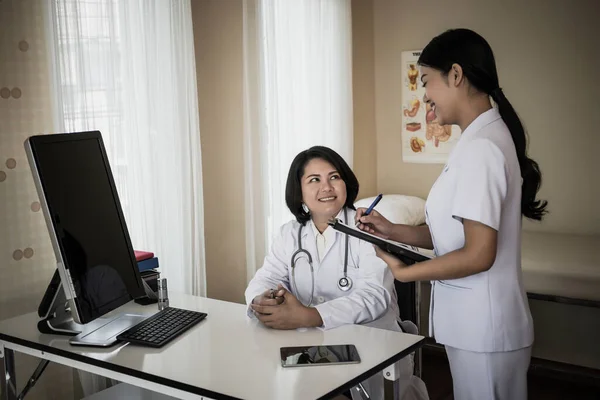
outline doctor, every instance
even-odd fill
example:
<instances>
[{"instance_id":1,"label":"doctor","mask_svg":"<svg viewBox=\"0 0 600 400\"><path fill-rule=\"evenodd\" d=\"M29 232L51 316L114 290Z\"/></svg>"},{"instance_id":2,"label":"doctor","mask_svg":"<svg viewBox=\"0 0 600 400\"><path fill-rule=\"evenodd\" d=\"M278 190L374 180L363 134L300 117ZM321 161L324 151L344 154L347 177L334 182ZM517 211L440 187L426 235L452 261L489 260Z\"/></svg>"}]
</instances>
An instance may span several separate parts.
<instances>
[{"instance_id":1,"label":"doctor","mask_svg":"<svg viewBox=\"0 0 600 400\"><path fill-rule=\"evenodd\" d=\"M354 221L355 212L353 204L358 194L359 184L354 174L342 157L329 148L317 146L301 152L293 161L289 171L286 188L286 204L296 218L281 227L262 266L251 281L245 293L249 316L256 318L269 327L276 329L292 329L310 327L330 329L347 324L363 324L395 331L401 331L399 314L393 276L385 263L378 258L372 245L340 233L328 226L328 220L335 216L347 223ZM396 399L428 399L427 393L423 382L412 374L413 362L412 355L399 361L400 379L395 382ZM372 399L383 399L383 376L382 372L362 383ZM416 333L416 326L409 321L401 323L404 330Z\"/></svg>"},{"instance_id":2,"label":"doctor","mask_svg":"<svg viewBox=\"0 0 600 400\"><path fill-rule=\"evenodd\" d=\"M537 164L527 156L524 129L515 111L500 88L493 53L489 45L481 36L470 30L458 29L448 31L434 38L422 51L419 61L422 82L426 92L424 99L434 110L426 116L428 120L437 119L441 125L458 124L463 132L446 165L431 190L426 203L426 227L412 227L392 224L376 212L362 217L364 210L358 209L359 228L393 240L435 250L437 258L407 267L397 259L378 251L399 281L432 280L430 334L446 347L453 379L455 398L461 400L489 399L518 400L527 398L527 374L533 340L533 323L522 281L520 244L522 216L540 221L546 211L546 203L535 199L542 177ZM490 97L496 102L497 108L491 106Z\"/></svg>"}]
</instances>

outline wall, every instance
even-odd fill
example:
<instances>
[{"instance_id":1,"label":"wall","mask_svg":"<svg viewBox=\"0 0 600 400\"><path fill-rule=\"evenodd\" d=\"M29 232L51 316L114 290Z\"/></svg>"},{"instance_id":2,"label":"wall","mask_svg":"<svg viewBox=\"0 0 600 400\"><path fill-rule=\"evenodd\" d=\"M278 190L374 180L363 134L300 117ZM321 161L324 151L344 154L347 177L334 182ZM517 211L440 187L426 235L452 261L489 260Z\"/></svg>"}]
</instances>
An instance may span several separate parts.
<instances>
[{"instance_id":1,"label":"wall","mask_svg":"<svg viewBox=\"0 0 600 400\"><path fill-rule=\"evenodd\" d=\"M29 135L52 131L53 126L44 22L45 0L20 1L16 0L1 0L0 5L0 216L0 320L30 312L35 312L56 266L54 255L23 146L24 141ZM60 399L72 397L72 377L70 369L51 363L36 386L32 389L27 398L53 398ZM16 353L18 387L22 388L40 360Z\"/></svg>"},{"instance_id":2,"label":"wall","mask_svg":"<svg viewBox=\"0 0 600 400\"><path fill-rule=\"evenodd\" d=\"M453 27L468 27L482 34L494 49L502 87L515 108L520 114L530 136L530 155L540 164L544 178L540 196L548 200L551 213L542 224L525 222L525 230L587 234L600 233L600 185L597 173L600 169L600 157L596 156L600 115L596 111L596 77L600 64L597 40L600 35L600 26L597 22L597 0L578 0L571 4L557 0L510 1L472 0L415 2L404 0L378 0L374 2L377 152L377 187L379 191L410 194L426 198L429 189L441 170L441 165L424 165L403 163L401 157L401 104L400 51L424 48L433 36Z\"/></svg>"},{"instance_id":3,"label":"wall","mask_svg":"<svg viewBox=\"0 0 600 400\"><path fill-rule=\"evenodd\" d=\"M240 195L244 188L243 157L243 32L242 18L243 3L239 1L205 0L193 0L192 5L197 73L203 170L205 220L206 267L208 297L237 302L244 302L243 294L246 286L244 211L244 197Z\"/></svg>"},{"instance_id":4,"label":"wall","mask_svg":"<svg viewBox=\"0 0 600 400\"><path fill-rule=\"evenodd\" d=\"M354 158L353 169L360 183L359 198L369 197L377 194L377 140L375 120L375 81L374 58L374 30L373 1L352 0L352 33L353 91L354 133Z\"/></svg>"}]
</instances>

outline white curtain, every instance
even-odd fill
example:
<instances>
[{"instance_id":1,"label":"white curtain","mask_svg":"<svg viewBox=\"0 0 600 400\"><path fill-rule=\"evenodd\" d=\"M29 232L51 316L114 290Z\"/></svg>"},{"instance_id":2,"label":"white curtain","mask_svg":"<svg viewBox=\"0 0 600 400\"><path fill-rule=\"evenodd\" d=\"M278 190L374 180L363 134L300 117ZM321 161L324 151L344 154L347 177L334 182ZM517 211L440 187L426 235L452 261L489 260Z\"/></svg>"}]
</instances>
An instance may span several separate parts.
<instances>
[{"instance_id":1,"label":"white curtain","mask_svg":"<svg viewBox=\"0 0 600 400\"><path fill-rule=\"evenodd\" d=\"M190 0L52 0L49 11L56 111L57 132L100 130L104 140L134 248L154 252L159 259L161 276L168 278L170 290L204 296L206 291L203 219L203 200L197 85Z\"/></svg>"},{"instance_id":2,"label":"white curtain","mask_svg":"<svg viewBox=\"0 0 600 400\"><path fill-rule=\"evenodd\" d=\"M351 0L244 0L244 91L245 119L246 231L247 277L249 281L261 264L272 238L282 224L293 218L285 203L285 185L290 164L297 153L314 145L323 145L333 148L352 166L353 142Z\"/></svg>"}]
</instances>

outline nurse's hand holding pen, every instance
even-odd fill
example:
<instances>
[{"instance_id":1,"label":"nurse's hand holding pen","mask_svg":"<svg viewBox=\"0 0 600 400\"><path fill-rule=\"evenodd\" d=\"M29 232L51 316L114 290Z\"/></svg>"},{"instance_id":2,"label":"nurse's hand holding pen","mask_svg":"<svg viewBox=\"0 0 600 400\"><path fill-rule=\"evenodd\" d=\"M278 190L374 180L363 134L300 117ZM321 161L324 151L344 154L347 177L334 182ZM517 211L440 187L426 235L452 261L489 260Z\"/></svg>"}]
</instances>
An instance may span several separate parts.
<instances>
[{"instance_id":1,"label":"nurse's hand holding pen","mask_svg":"<svg viewBox=\"0 0 600 400\"><path fill-rule=\"evenodd\" d=\"M374 210L365 216L366 208L358 208L356 214L356 222L359 229L364 231L386 239L389 239L393 229L393 224L379 213Z\"/></svg>"},{"instance_id":2,"label":"nurse's hand holding pen","mask_svg":"<svg viewBox=\"0 0 600 400\"><path fill-rule=\"evenodd\" d=\"M362 230L385 239L390 239L395 224L392 223L376 211L373 210L369 215L363 215L366 209L362 208L358 208L356 215L357 227ZM404 270L406 266L401 260L375 246L376 255L386 263L390 269L396 280L405 281Z\"/></svg>"},{"instance_id":3,"label":"nurse's hand holding pen","mask_svg":"<svg viewBox=\"0 0 600 400\"><path fill-rule=\"evenodd\" d=\"M357 209L356 216L356 222L357 228L364 231L382 238L426 249L433 249L433 241L428 225L418 226L414 226L402 224L394 224L379 213L371 208L371 212L367 209L361 208Z\"/></svg>"}]
</instances>

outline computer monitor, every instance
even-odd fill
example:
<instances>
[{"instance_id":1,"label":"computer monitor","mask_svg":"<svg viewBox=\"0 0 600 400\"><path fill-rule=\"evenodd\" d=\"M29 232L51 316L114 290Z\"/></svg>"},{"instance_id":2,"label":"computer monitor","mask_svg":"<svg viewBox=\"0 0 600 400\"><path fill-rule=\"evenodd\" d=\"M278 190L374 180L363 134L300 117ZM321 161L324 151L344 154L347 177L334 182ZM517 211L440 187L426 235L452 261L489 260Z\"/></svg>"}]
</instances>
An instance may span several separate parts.
<instances>
[{"instance_id":1,"label":"computer monitor","mask_svg":"<svg viewBox=\"0 0 600 400\"><path fill-rule=\"evenodd\" d=\"M25 148L57 260L57 269L64 295L69 304L71 317L77 324L87 324L134 299L143 297L146 293L139 271L131 241L100 131L78 133L41 135L29 137L25 142ZM60 286L56 274L45 297L47 303L58 295L50 290Z\"/></svg>"}]
</instances>

